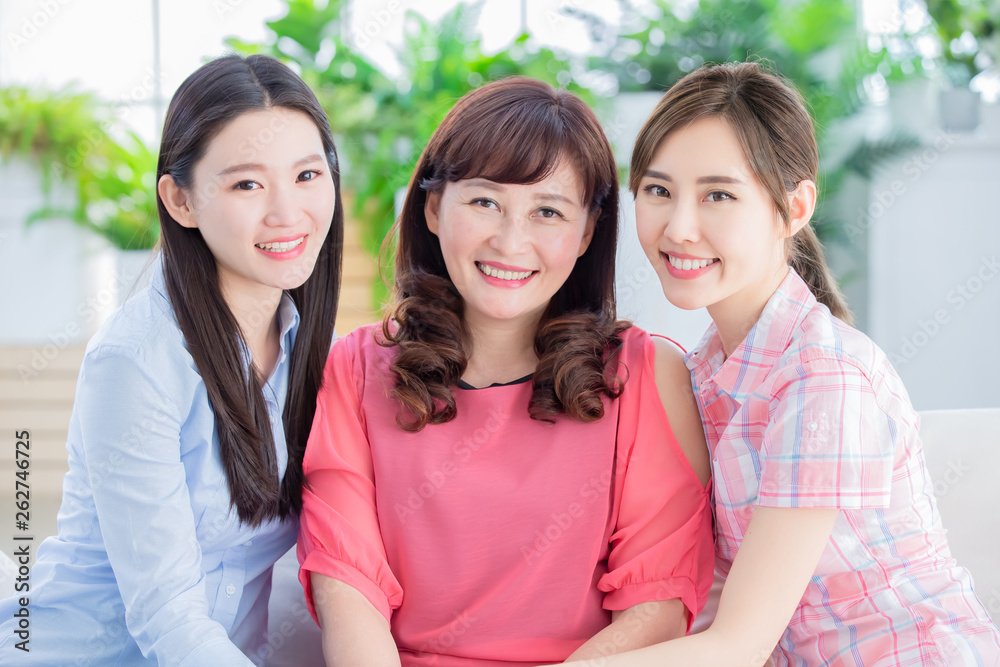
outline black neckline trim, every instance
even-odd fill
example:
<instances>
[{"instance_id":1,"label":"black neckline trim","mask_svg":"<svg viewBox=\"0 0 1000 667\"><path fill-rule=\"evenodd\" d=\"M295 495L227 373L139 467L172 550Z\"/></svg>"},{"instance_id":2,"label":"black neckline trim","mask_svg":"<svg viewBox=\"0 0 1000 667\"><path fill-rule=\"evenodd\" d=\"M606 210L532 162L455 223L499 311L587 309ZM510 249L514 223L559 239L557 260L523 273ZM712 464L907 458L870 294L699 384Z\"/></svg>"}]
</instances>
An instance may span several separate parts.
<instances>
[{"instance_id":1,"label":"black neckline trim","mask_svg":"<svg viewBox=\"0 0 1000 667\"><path fill-rule=\"evenodd\" d=\"M505 383L494 383L486 387L475 387L460 379L457 384L458 388L466 390L477 390L498 387L515 385L524 383L530 381L533 376L533 372L521 378Z\"/></svg>"}]
</instances>

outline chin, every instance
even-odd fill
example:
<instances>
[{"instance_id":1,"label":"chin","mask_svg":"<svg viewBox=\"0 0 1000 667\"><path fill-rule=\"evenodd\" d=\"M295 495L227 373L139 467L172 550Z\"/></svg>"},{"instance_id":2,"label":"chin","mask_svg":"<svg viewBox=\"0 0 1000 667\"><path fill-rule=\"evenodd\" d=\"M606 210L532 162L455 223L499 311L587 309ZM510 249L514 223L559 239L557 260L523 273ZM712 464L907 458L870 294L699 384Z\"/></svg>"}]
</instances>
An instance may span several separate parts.
<instances>
[{"instance_id":1,"label":"chin","mask_svg":"<svg viewBox=\"0 0 1000 667\"><path fill-rule=\"evenodd\" d=\"M280 276L275 286L285 290L291 290L302 286L313 274L315 266L311 265L308 268L304 267L299 268L289 267L290 269L285 275Z\"/></svg>"},{"instance_id":2,"label":"chin","mask_svg":"<svg viewBox=\"0 0 1000 667\"><path fill-rule=\"evenodd\" d=\"M664 289L664 295L672 305L683 310L691 311L700 309L708 305L701 300L694 297L675 293L670 295Z\"/></svg>"}]
</instances>

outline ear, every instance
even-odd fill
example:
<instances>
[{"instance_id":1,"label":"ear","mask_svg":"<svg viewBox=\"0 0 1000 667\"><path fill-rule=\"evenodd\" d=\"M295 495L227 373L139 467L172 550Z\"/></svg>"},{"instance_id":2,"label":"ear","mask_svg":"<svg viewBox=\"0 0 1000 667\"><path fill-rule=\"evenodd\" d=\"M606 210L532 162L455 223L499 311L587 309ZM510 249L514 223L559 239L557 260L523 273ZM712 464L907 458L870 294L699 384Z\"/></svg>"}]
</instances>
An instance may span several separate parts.
<instances>
[{"instance_id":1,"label":"ear","mask_svg":"<svg viewBox=\"0 0 1000 667\"><path fill-rule=\"evenodd\" d=\"M809 222L814 212L817 199L817 188L815 182L808 180L803 180L798 185L795 190L788 195L790 217L787 236L792 237Z\"/></svg>"},{"instance_id":2,"label":"ear","mask_svg":"<svg viewBox=\"0 0 1000 667\"><path fill-rule=\"evenodd\" d=\"M597 211L589 215L583 237L582 238L578 257L581 257L589 247L592 240L595 229L597 219L600 215L601 211L599 208Z\"/></svg>"},{"instance_id":3,"label":"ear","mask_svg":"<svg viewBox=\"0 0 1000 667\"><path fill-rule=\"evenodd\" d=\"M424 210L427 227L430 232L436 236L438 235L439 212L441 196L441 192L428 192L426 196Z\"/></svg>"},{"instance_id":4,"label":"ear","mask_svg":"<svg viewBox=\"0 0 1000 667\"><path fill-rule=\"evenodd\" d=\"M187 193L177 185L171 175L165 173L160 179L157 185L157 191L167 211L174 220L184 227L193 229L199 226L194 216L191 204L191 200Z\"/></svg>"}]
</instances>

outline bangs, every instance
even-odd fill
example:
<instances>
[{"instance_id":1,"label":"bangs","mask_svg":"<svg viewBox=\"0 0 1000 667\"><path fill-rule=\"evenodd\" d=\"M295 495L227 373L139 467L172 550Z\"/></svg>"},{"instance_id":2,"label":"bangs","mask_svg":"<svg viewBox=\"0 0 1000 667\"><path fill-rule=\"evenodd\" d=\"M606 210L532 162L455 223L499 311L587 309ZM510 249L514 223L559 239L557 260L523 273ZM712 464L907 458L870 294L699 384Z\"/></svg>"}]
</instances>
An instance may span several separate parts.
<instances>
[{"instance_id":1,"label":"bangs","mask_svg":"<svg viewBox=\"0 0 1000 667\"><path fill-rule=\"evenodd\" d=\"M574 169L580 179L584 208L600 208L606 195L608 174L599 174L595 160L582 157L594 153L587 146L600 145L588 123L582 122L573 98L553 95L546 91L526 91L522 88L517 99L508 100L506 104L491 105L480 99L476 109L456 107L439 129L438 136L444 138L420 179L420 187L427 192L441 191L447 183L466 179L481 178L503 184L533 184L545 179L562 163ZM473 123L462 118L475 112L479 117Z\"/></svg>"}]
</instances>

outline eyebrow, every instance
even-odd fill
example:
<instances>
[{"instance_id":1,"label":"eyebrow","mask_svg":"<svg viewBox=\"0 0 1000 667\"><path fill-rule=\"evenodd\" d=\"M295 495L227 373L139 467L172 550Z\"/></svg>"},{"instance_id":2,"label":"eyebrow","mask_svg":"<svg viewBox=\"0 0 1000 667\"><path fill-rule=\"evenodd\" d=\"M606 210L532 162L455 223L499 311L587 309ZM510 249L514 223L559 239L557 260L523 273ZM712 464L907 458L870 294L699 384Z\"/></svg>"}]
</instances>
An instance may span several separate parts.
<instances>
[{"instance_id":1,"label":"eyebrow","mask_svg":"<svg viewBox=\"0 0 1000 667\"><path fill-rule=\"evenodd\" d=\"M219 172L217 176L223 176L231 173L245 171L266 171L266 167L259 163L242 163L225 168ZM300 159L291 166L294 168L315 162L323 161L323 157L318 154L313 154Z\"/></svg>"},{"instance_id":2,"label":"eyebrow","mask_svg":"<svg viewBox=\"0 0 1000 667\"><path fill-rule=\"evenodd\" d=\"M699 177L696 182L698 184L710 184L719 183L745 185L744 181L734 177L718 175L707 176ZM654 178L669 182L672 182L672 178L665 173L654 170L646 170L644 177Z\"/></svg>"},{"instance_id":3,"label":"eyebrow","mask_svg":"<svg viewBox=\"0 0 1000 667\"><path fill-rule=\"evenodd\" d=\"M546 194L541 194L536 197L536 199L561 202L570 205L579 205L579 202L575 202L569 198L563 195L555 193L550 193Z\"/></svg>"},{"instance_id":4,"label":"eyebrow","mask_svg":"<svg viewBox=\"0 0 1000 667\"><path fill-rule=\"evenodd\" d=\"M480 187L498 192L503 190L502 185L490 180L481 178L469 179L467 186ZM578 202L575 202L570 198L558 193L542 193L535 196L536 200L558 201L570 205L578 205Z\"/></svg>"},{"instance_id":5,"label":"eyebrow","mask_svg":"<svg viewBox=\"0 0 1000 667\"><path fill-rule=\"evenodd\" d=\"M474 179L469 179L466 185L473 187L480 187L496 191L502 190L500 185L487 179L481 178L472 178Z\"/></svg>"}]
</instances>

